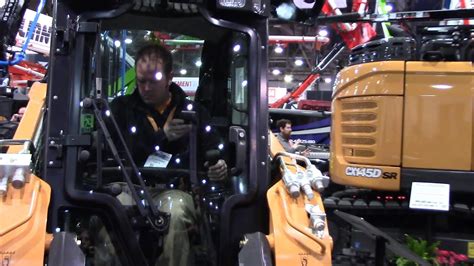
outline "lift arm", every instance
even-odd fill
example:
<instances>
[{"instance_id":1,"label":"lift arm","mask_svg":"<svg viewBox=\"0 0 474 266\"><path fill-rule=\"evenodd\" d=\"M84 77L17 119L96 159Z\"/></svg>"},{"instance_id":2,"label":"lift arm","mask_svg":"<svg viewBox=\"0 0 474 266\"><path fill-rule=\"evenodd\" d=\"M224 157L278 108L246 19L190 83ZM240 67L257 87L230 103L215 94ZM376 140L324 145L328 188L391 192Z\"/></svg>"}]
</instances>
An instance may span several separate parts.
<instances>
[{"instance_id":1,"label":"lift arm","mask_svg":"<svg viewBox=\"0 0 474 266\"><path fill-rule=\"evenodd\" d=\"M325 211L320 193L329 182L329 179L321 174L321 172L304 157L294 154L286 153L276 137L269 131L270 149L270 154L282 177L278 182L267 191L267 197L270 210L270 233L267 237L275 258L275 265L331 265L331 256L333 241L328 231Z\"/></svg>"}]
</instances>

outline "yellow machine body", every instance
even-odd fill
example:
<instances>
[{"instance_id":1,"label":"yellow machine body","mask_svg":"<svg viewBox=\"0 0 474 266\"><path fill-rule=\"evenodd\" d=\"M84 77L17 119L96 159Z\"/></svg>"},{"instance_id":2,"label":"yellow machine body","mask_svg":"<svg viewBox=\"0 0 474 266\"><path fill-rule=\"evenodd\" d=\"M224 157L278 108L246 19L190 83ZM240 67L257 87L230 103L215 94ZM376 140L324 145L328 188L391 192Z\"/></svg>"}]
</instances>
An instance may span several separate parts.
<instances>
[{"instance_id":1,"label":"yellow machine body","mask_svg":"<svg viewBox=\"0 0 474 266\"><path fill-rule=\"evenodd\" d=\"M474 168L473 116L474 92L474 68L471 62L439 62L384 61L360 64L348 67L339 73L334 85L330 169L332 181L339 184L382 190L399 191L405 169L455 173L459 174L472 172ZM436 182L450 183L441 176ZM425 174L424 181L431 179Z\"/></svg>"},{"instance_id":2,"label":"yellow machine body","mask_svg":"<svg viewBox=\"0 0 474 266\"><path fill-rule=\"evenodd\" d=\"M3 265L27 266L44 265L44 259L45 249L51 241L51 236L46 233L46 228L48 209L50 200L51 190L50 186L32 173L22 189L16 189L10 184L6 195L0 198L0 256ZM26 139L33 140L37 128L43 111L46 93L46 84L36 83L31 87L29 94L29 100L25 114L21 121L13 139L22 140ZM7 153L17 153L21 150L22 146L11 146Z\"/></svg>"}]
</instances>

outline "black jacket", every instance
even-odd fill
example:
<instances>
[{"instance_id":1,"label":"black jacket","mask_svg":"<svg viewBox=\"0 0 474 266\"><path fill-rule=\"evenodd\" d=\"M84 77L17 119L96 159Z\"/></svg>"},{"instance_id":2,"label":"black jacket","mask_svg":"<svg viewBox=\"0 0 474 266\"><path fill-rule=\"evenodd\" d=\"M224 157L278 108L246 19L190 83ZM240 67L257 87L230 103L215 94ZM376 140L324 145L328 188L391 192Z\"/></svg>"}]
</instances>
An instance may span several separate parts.
<instances>
[{"instance_id":1,"label":"black jacket","mask_svg":"<svg viewBox=\"0 0 474 266\"><path fill-rule=\"evenodd\" d=\"M204 163L205 152L212 149L217 149L221 141L216 129L212 129L208 132L205 128L209 125L210 117L207 110L186 98L184 91L173 82L170 86L170 91L172 96L171 102L162 115L151 107L145 104L142 100L137 89L130 95L121 96L114 99L111 104L112 113L119 126L121 132L137 166L143 166L149 155L155 151L155 146L159 146L160 151L164 151L173 155L173 156L167 167L174 168L189 168L189 134L181 138L174 141L169 141L166 137L162 129L171 110L176 107L174 118L182 118L182 111L186 109L189 104L192 104L194 112L196 111L198 120L197 127L197 141L198 155L197 157L198 169L200 169ZM156 133L148 117L152 117L159 129Z\"/></svg>"}]
</instances>

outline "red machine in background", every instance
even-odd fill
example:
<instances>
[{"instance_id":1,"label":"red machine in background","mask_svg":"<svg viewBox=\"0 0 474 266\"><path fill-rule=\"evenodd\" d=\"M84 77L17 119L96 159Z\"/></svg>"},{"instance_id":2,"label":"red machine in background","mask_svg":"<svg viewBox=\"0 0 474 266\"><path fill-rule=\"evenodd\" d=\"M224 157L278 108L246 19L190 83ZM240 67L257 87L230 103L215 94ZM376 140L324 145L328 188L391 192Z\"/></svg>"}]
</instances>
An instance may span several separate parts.
<instances>
[{"instance_id":1,"label":"red machine in background","mask_svg":"<svg viewBox=\"0 0 474 266\"><path fill-rule=\"evenodd\" d=\"M369 23L365 22L357 22L355 23L338 23L332 24L333 28L342 39L348 48L351 49L358 45L362 44L372 39L376 34L376 32L373 27ZM327 0L323 7L322 12L326 15L342 15L342 13L336 4L334 0ZM362 15L366 13L368 7L367 0L354 0L352 7L352 12L356 12Z\"/></svg>"},{"instance_id":2,"label":"red machine in background","mask_svg":"<svg viewBox=\"0 0 474 266\"><path fill-rule=\"evenodd\" d=\"M298 109L305 110L325 111L330 111L331 107L331 103L330 101L318 100L299 100L297 105Z\"/></svg>"},{"instance_id":3,"label":"red machine in background","mask_svg":"<svg viewBox=\"0 0 474 266\"><path fill-rule=\"evenodd\" d=\"M46 69L43 65L23 60L19 63L17 65L9 66L8 71L10 78L9 86L15 88L22 87L26 87L29 81L38 81L44 78L46 73Z\"/></svg>"},{"instance_id":4,"label":"red machine in background","mask_svg":"<svg viewBox=\"0 0 474 266\"><path fill-rule=\"evenodd\" d=\"M282 108L284 104L289 102L298 101L300 96L315 82L320 78L320 74L346 47L351 49L372 39L376 34L376 32L370 24L365 22L358 22L354 23L335 23L332 27L344 42L336 44L332 49L311 72L305 80L295 89L268 106L271 108ZM315 110L329 111L326 106L330 106L330 102L322 103L323 101L306 100L306 101L298 105L298 109ZM322 8L322 13L328 16L333 15L342 15L342 13L338 7L334 0L327 0ZM352 11L363 14L367 11L367 0L355 0L353 2Z\"/></svg>"}]
</instances>

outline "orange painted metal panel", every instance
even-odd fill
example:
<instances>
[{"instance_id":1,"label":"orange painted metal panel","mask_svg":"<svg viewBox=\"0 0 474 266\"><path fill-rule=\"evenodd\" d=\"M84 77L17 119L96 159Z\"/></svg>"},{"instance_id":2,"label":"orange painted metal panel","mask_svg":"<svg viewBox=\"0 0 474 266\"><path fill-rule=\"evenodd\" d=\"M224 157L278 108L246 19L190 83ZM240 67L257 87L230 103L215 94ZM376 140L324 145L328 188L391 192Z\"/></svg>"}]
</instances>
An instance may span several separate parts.
<instances>
[{"instance_id":1,"label":"orange painted metal panel","mask_svg":"<svg viewBox=\"0 0 474 266\"><path fill-rule=\"evenodd\" d=\"M473 159L473 119L474 89L474 68L470 62L407 62L406 87L405 103L403 149L403 166L413 168L441 169L450 170L471 170Z\"/></svg>"}]
</instances>

